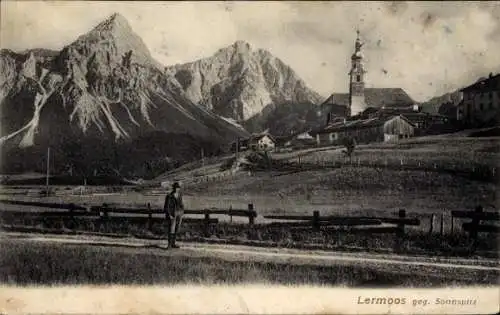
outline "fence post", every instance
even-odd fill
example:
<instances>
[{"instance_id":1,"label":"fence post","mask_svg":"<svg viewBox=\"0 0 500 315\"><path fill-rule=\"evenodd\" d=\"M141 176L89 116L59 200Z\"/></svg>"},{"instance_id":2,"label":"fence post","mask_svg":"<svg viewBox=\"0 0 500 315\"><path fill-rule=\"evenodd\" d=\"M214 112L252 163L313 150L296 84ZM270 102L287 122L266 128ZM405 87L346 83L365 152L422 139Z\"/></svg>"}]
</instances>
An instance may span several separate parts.
<instances>
[{"instance_id":1,"label":"fence post","mask_svg":"<svg viewBox=\"0 0 500 315\"><path fill-rule=\"evenodd\" d=\"M451 216L451 229L450 234L453 235L454 233L454 217L452 213Z\"/></svg>"},{"instance_id":2,"label":"fence post","mask_svg":"<svg viewBox=\"0 0 500 315\"><path fill-rule=\"evenodd\" d=\"M74 215L75 208L75 204L74 203L70 203L69 206L69 210L71 219L73 219Z\"/></svg>"},{"instance_id":3,"label":"fence post","mask_svg":"<svg viewBox=\"0 0 500 315\"><path fill-rule=\"evenodd\" d=\"M397 226L396 237L396 251L400 252L403 248L404 240L405 228L404 230L405 225L403 222L399 222ZM398 218L402 219L406 218L406 210L404 209L400 209L398 213Z\"/></svg>"},{"instance_id":4,"label":"fence post","mask_svg":"<svg viewBox=\"0 0 500 315\"><path fill-rule=\"evenodd\" d=\"M209 231L210 223L210 213L208 209L205 209L204 216L204 235L205 237L209 237L210 235Z\"/></svg>"},{"instance_id":5,"label":"fence post","mask_svg":"<svg viewBox=\"0 0 500 315\"><path fill-rule=\"evenodd\" d=\"M103 224L106 229L107 227L107 223L109 216L109 208L107 204L105 203L104 202L101 208L100 215L101 220L101 224Z\"/></svg>"},{"instance_id":6,"label":"fence post","mask_svg":"<svg viewBox=\"0 0 500 315\"><path fill-rule=\"evenodd\" d=\"M230 222L231 224L233 220L232 209L232 205L230 205L229 210Z\"/></svg>"},{"instance_id":7,"label":"fence post","mask_svg":"<svg viewBox=\"0 0 500 315\"><path fill-rule=\"evenodd\" d=\"M474 243L474 248L475 248L477 244L478 230L478 226L480 222L480 220L477 216L472 219L471 226L470 235L473 239ZM475 209L475 214L477 215L483 212L483 207L481 206L477 206Z\"/></svg>"},{"instance_id":8,"label":"fence post","mask_svg":"<svg viewBox=\"0 0 500 315\"><path fill-rule=\"evenodd\" d=\"M442 212L441 216L440 231L440 235L443 236L444 234L444 215Z\"/></svg>"},{"instance_id":9,"label":"fence post","mask_svg":"<svg viewBox=\"0 0 500 315\"><path fill-rule=\"evenodd\" d=\"M248 211L249 225L253 225L254 224L255 214L254 209L254 205L252 204L248 204Z\"/></svg>"},{"instance_id":10,"label":"fence post","mask_svg":"<svg viewBox=\"0 0 500 315\"><path fill-rule=\"evenodd\" d=\"M149 203L147 203L148 217L148 230L151 231L152 229L152 213L151 204Z\"/></svg>"},{"instance_id":11,"label":"fence post","mask_svg":"<svg viewBox=\"0 0 500 315\"><path fill-rule=\"evenodd\" d=\"M75 211L75 207L76 207L74 203L70 203L69 206L69 214L70 212L69 222L68 222L70 226L68 228L72 229L76 224L75 217L74 219Z\"/></svg>"},{"instance_id":12,"label":"fence post","mask_svg":"<svg viewBox=\"0 0 500 315\"><path fill-rule=\"evenodd\" d=\"M433 232L434 221L435 219L435 215L433 212L431 216L430 223L429 234L432 234Z\"/></svg>"},{"instance_id":13,"label":"fence post","mask_svg":"<svg viewBox=\"0 0 500 315\"><path fill-rule=\"evenodd\" d=\"M313 216L312 223L313 231L319 231L320 229L320 215L318 210L314 210L316 211L313 211Z\"/></svg>"}]
</instances>

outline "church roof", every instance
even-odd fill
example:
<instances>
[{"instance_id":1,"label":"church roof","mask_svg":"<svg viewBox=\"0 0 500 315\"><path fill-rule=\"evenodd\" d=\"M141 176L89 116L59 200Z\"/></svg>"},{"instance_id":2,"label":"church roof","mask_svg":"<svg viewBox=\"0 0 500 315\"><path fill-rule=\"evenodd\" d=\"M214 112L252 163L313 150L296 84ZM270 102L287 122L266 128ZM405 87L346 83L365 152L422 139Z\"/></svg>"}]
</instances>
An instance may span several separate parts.
<instances>
[{"instance_id":1,"label":"church roof","mask_svg":"<svg viewBox=\"0 0 500 315\"><path fill-rule=\"evenodd\" d=\"M403 89L399 88L365 88L364 91L366 104L371 107L379 108L383 106L392 107L404 107L413 105L415 102ZM338 105L349 106L349 93L334 93L321 105L329 103Z\"/></svg>"}]
</instances>

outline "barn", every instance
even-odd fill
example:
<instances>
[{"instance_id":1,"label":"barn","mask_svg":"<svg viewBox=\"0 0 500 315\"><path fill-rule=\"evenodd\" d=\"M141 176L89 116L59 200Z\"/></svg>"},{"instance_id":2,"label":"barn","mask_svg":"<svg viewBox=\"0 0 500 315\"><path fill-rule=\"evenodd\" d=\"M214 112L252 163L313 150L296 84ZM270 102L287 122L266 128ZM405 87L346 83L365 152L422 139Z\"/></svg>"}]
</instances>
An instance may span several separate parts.
<instances>
[{"instance_id":1,"label":"barn","mask_svg":"<svg viewBox=\"0 0 500 315\"><path fill-rule=\"evenodd\" d=\"M316 133L316 141L318 145L339 145L344 137L351 137L355 139L357 143L388 142L398 141L400 139L412 137L415 133L415 125L402 115L392 116L393 117L381 118L377 117L367 119L338 122L329 125Z\"/></svg>"}]
</instances>

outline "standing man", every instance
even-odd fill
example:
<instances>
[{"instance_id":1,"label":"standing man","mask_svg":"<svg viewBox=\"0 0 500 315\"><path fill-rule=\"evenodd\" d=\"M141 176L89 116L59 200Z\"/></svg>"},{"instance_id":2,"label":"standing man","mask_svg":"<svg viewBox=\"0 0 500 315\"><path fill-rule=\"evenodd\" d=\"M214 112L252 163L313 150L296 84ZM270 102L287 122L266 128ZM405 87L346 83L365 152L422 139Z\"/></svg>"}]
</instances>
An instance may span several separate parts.
<instances>
[{"instance_id":1,"label":"standing man","mask_svg":"<svg viewBox=\"0 0 500 315\"><path fill-rule=\"evenodd\" d=\"M168 248L180 248L175 244L176 238L176 234L178 233L182 220L184 213L184 208L182 196L181 192L181 188L178 182L175 182L172 187L172 192L168 193L165 199L164 208L165 213L167 218L167 222L169 226L168 235Z\"/></svg>"}]
</instances>

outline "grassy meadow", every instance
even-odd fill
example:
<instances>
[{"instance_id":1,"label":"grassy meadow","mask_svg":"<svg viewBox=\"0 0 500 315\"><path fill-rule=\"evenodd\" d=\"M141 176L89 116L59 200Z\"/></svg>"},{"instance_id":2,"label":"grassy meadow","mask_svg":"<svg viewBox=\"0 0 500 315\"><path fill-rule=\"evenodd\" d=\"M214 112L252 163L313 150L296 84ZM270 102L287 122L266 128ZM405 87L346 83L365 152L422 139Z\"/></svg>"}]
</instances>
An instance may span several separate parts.
<instances>
[{"instance_id":1,"label":"grassy meadow","mask_svg":"<svg viewBox=\"0 0 500 315\"><path fill-rule=\"evenodd\" d=\"M184 201L187 209L221 208L246 209L251 202L258 214L256 224L266 223L263 215L298 214L311 214L315 210L320 210L320 215L395 216L399 209L406 209L408 217L420 218L421 224L417 227L407 227L413 234L411 243L414 248L450 252L459 252L466 247L468 240L460 228L464 220L451 218L451 210L472 210L480 204L487 211L498 211L498 182L465 175L472 174L478 169L496 171L500 157L500 138L472 138L447 135L409 139L396 144L374 144L357 146L351 165L338 147L315 148L287 153L272 153L271 157L279 165L299 161L316 167L296 168L249 172L240 171L236 175L198 183L187 183L184 188ZM0 190L1 198L72 203L83 205L98 205L103 204L142 207L149 203L154 207L162 207L164 198L169 188L160 188L159 181L181 180L219 172L227 156L219 159L213 158L206 161L204 167L199 163L190 163L153 181L157 187L140 186L90 187L84 192L74 187L57 186L52 188L56 191L54 196L40 198L37 194L41 187L5 186ZM245 228L235 224L247 221L247 218L234 218L233 228L219 225L213 234L219 238L262 240L279 244L296 244L302 242L301 237L305 232L274 231L270 232L263 228L255 235L249 238ZM321 236L307 236L317 243L335 246L392 247L393 235L373 237L367 241L372 236L343 238L335 234L335 238L325 233ZM485 249L494 250L493 245L498 244L495 234L483 233L487 245ZM184 237L194 239L202 232L193 228ZM397 168L403 164L417 166L411 169ZM4 211L17 207L10 205L2 205ZM213 216L227 222L228 216ZM341 163L339 167L330 167L329 163ZM442 221L444 235L438 235ZM433 234L429 233L432 216ZM122 226L114 230L129 231ZM143 233L135 231L126 233ZM25 209L31 211L41 209Z\"/></svg>"},{"instance_id":2,"label":"grassy meadow","mask_svg":"<svg viewBox=\"0 0 500 315\"><path fill-rule=\"evenodd\" d=\"M367 266L362 264L323 266L303 262L299 264L292 261L285 263L220 258L216 257L201 257L186 250L176 254L171 251L147 248L126 248L98 246L19 242L0 239L0 249L2 253L0 260L0 282L15 285L57 285L86 284L99 285L121 284L130 285L201 284L205 285L216 284L283 284L296 285L307 284L331 286L362 287L441 287L453 285L482 284L496 284L498 272L462 272L457 276L457 271L445 270L432 270L416 272L411 268L397 268L383 264Z\"/></svg>"}]
</instances>

